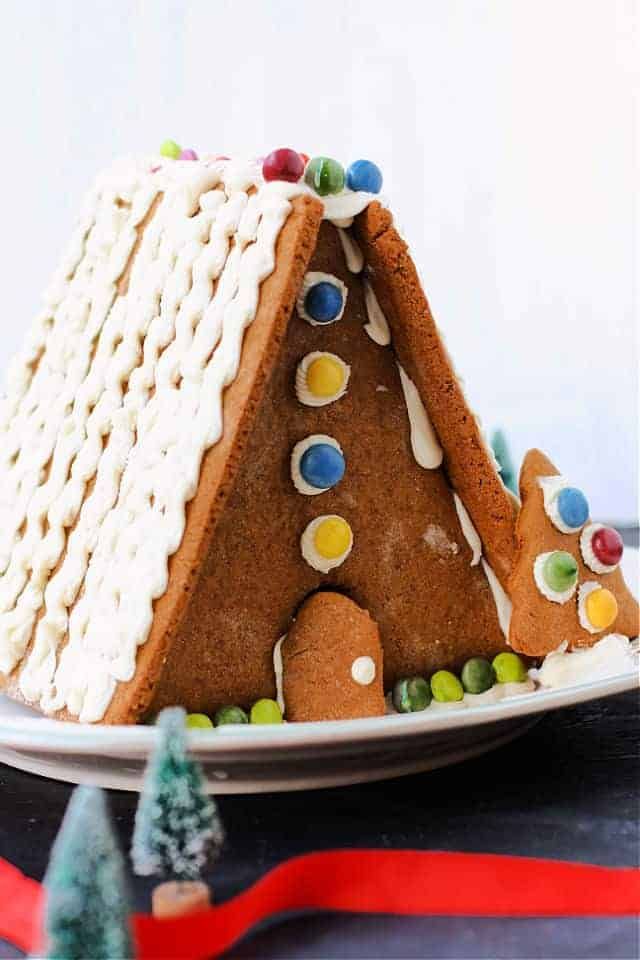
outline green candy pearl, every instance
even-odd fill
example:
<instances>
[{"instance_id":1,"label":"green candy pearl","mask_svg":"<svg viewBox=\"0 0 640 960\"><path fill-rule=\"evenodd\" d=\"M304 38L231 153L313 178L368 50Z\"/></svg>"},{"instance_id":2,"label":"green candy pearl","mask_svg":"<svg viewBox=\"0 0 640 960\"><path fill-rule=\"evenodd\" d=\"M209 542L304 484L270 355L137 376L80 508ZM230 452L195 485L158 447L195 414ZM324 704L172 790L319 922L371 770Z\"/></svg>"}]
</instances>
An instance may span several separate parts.
<instances>
[{"instance_id":1,"label":"green candy pearl","mask_svg":"<svg viewBox=\"0 0 640 960\"><path fill-rule=\"evenodd\" d=\"M544 578L548 586L554 591L561 593L574 586L577 580L578 572L577 562L571 554L565 551L554 551L544 560L543 572Z\"/></svg>"},{"instance_id":2,"label":"green candy pearl","mask_svg":"<svg viewBox=\"0 0 640 960\"><path fill-rule=\"evenodd\" d=\"M179 159L181 152L181 148L175 141L168 139L161 144L160 151L161 156L173 159Z\"/></svg>"},{"instance_id":3,"label":"green candy pearl","mask_svg":"<svg viewBox=\"0 0 640 960\"><path fill-rule=\"evenodd\" d=\"M490 689L494 684L496 680L496 675L493 667L486 659L479 657L475 657L468 660L464 665L461 674L462 685L465 691L474 694L480 694Z\"/></svg>"},{"instance_id":4,"label":"green candy pearl","mask_svg":"<svg viewBox=\"0 0 640 960\"><path fill-rule=\"evenodd\" d=\"M422 711L428 707L432 699L431 689L424 678L417 676L398 680L394 686L392 698L395 709L401 713L406 713Z\"/></svg>"},{"instance_id":5,"label":"green candy pearl","mask_svg":"<svg viewBox=\"0 0 640 960\"><path fill-rule=\"evenodd\" d=\"M510 652L504 652L499 654L493 659L492 664L496 674L497 679L499 683L515 682L517 683L524 682L527 678L527 671L524 663L517 654Z\"/></svg>"},{"instance_id":6,"label":"green candy pearl","mask_svg":"<svg viewBox=\"0 0 640 960\"><path fill-rule=\"evenodd\" d=\"M188 714L186 718L186 727L190 729L206 729L213 728L213 724L211 720L208 716L201 713L194 713L192 714Z\"/></svg>"},{"instance_id":7,"label":"green candy pearl","mask_svg":"<svg viewBox=\"0 0 640 960\"><path fill-rule=\"evenodd\" d=\"M315 157L308 162L305 172L305 183L311 187L321 196L338 193L343 189L345 177L343 168L337 161L324 157Z\"/></svg>"},{"instance_id":8,"label":"green candy pearl","mask_svg":"<svg viewBox=\"0 0 640 960\"><path fill-rule=\"evenodd\" d=\"M439 670L431 677L430 684L432 693L435 700L439 702L454 702L462 700L464 695L463 687L459 679L451 671Z\"/></svg>"},{"instance_id":9,"label":"green candy pearl","mask_svg":"<svg viewBox=\"0 0 640 960\"><path fill-rule=\"evenodd\" d=\"M215 726L230 724L247 724L249 719L246 713L242 708L232 705L219 708L215 715Z\"/></svg>"},{"instance_id":10,"label":"green candy pearl","mask_svg":"<svg viewBox=\"0 0 640 960\"><path fill-rule=\"evenodd\" d=\"M250 722L253 724L278 724L283 722L283 718L281 710L277 702L268 698L264 698L257 701L252 707L250 713Z\"/></svg>"}]
</instances>

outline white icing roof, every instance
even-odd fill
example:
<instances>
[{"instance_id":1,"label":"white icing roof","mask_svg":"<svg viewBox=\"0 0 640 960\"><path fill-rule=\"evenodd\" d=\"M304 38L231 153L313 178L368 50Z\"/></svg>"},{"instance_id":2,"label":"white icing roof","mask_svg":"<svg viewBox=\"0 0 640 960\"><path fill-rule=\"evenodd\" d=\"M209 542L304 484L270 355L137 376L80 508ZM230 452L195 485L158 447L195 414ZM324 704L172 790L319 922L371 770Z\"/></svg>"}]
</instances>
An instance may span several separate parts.
<instances>
[{"instance_id":1,"label":"white icing roof","mask_svg":"<svg viewBox=\"0 0 640 960\"><path fill-rule=\"evenodd\" d=\"M48 712L66 708L85 722L102 718L118 683L134 677L137 646L146 640L153 618L152 604L167 588L167 560L180 544L185 524L185 505L196 491L203 454L222 434L222 392L238 372L244 330L256 314L261 281L273 271L277 236L291 209L290 197L307 189L302 185L263 182L257 165L207 161L173 161L154 158L120 161L97 179L60 267L46 293L44 306L11 368L0 410L0 672L11 673L26 655L19 678L22 695ZM368 195L346 194L327 205L325 216L350 216L366 205ZM136 246L139 224L151 213L134 258L127 292L121 296L116 286Z\"/></svg>"}]
</instances>

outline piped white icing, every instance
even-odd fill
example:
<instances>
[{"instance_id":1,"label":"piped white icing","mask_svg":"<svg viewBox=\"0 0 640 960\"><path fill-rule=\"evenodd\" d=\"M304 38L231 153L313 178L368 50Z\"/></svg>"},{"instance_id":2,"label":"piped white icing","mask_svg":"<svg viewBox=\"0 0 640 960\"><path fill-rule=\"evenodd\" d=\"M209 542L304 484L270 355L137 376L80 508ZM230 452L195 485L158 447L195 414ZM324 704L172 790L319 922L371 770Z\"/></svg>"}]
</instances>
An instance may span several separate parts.
<instances>
[{"instance_id":1,"label":"piped white icing","mask_svg":"<svg viewBox=\"0 0 640 960\"><path fill-rule=\"evenodd\" d=\"M465 708L469 705L464 696L461 700L455 701L439 701L434 698L427 709L434 711L452 711Z\"/></svg>"},{"instance_id":2,"label":"piped white icing","mask_svg":"<svg viewBox=\"0 0 640 960\"><path fill-rule=\"evenodd\" d=\"M317 444L326 444L332 446L342 454L343 452L338 442L330 436L317 434L318 435L311 435L300 441L294 446L291 457L291 474L294 485L301 494L312 496L326 492L329 488L318 488L311 485L306 482L300 471L300 461L305 452L311 447Z\"/></svg>"},{"instance_id":3,"label":"piped white icing","mask_svg":"<svg viewBox=\"0 0 640 960\"><path fill-rule=\"evenodd\" d=\"M493 704L499 702L503 697L505 684L494 683L489 689L481 693L476 694L465 692L464 696L464 700L467 706L472 707Z\"/></svg>"},{"instance_id":4,"label":"piped white icing","mask_svg":"<svg viewBox=\"0 0 640 960\"><path fill-rule=\"evenodd\" d=\"M363 327L372 340L379 345L384 346L389 345L391 341L391 335L388 323L369 280L365 279L363 283L365 304L368 319L368 323Z\"/></svg>"},{"instance_id":5,"label":"piped white icing","mask_svg":"<svg viewBox=\"0 0 640 960\"><path fill-rule=\"evenodd\" d=\"M344 519L336 515L323 515L316 518L307 525L301 537L300 543L302 556L313 569L325 574L344 563L351 552L354 542L352 532L348 548L337 558L327 558L320 555L315 546L315 535L320 524L324 521L330 519Z\"/></svg>"},{"instance_id":6,"label":"piped white icing","mask_svg":"<svg viewBox=\"0 0 640 960\"><path fill-rule=\"evenodd\" d=\"M533 574L536 585L541 594L547 599L556 603L563 604L569 601L573 596L577 587L577 579L572 586L563 591L554 591L548 584L544 576L544 567L547 560L554 551L550 551L538 555L535 560L533 570Z\"/></svg>"},{"instance_id":7,"label":"piped white icing","mask_svg":"<svg viewBox=\"0 0 640 960\"><path fill-rule=\"evenodd\" d=\"M276 642L273 652L273 665L276 688L276 699L284 718L286 709L284 697L283 670L282 645L287 635L285 634Z\"/></svg>"},{"instance_id":8,"label":"piped white icing","mask_svg":"<svg viewBox=\"0 0 640 960\"><path fill-rule=\"evenodd\" d=\"M597 590L602 589L602 585L595 581L588 581L581 584L578 591L578 618L581 626L590 633L594 634L602 632L603 627L594 627L588 617L586 609L586 600L589 594Z\"/></svg>"},{"instance_id":9,"label":"piped white icing","mask_svg":"<svg viewBox=\"0 0 640 960\"><path fill-rule=\"evenodd\" d=\"M601 562L596 556L592 547L592 538L598 531L605 528L603 524L597 523L591 523L583 528L580 538L580 548L583 560L587 567L596 573L601 574L611 573L617 569L618 564L608 565Z\"/></svg>"},{"instance_id":10,"label":"piped white icing","mask_svg":"<svg viewBox=\"0 0 640 960\"><path fill-rule=\"evenodd\" d=\"M373 658L369 656L359 656L353 662L351 668L351 675L354 681L358 684L364 686L370 685L374 681L376 674L376 667Z\"/></svg>"},{"instance_id":11,"label":"piped white icing","mask_svg":"<svg viewBox=\"0 0 640 960\"><path fill-rule=\"evenodd\" d=\"M491 590L495 604L500 628L508 642L509 630L512 608L512 604L510 600L499 581L494 571L484 558L481 558L481 563Z\"/></svg>"},{"instance_id":12,"label":"piped white icing","mask_svg":"<svg viewBox=\"0 0 640 960\"><path fill-rule=\"evenodd\" d=\"M545 512L555 527L562 532L566 534L577 533L577 528L568 526L562 519L559 512L557 500L559 494L561 490L569 486L569 481L564 477L560 475L554 475L547 477L539 477L538 482L543 494L543 500Z\"/></svg>"},{"instance_id":13,"label":"piped white icing","mask_svg":"<svg viewBox=\"0 0 640 960\"><path fill-rule=\"evenodd\" d=\"M297 399L303 404L312 407L321 407L332 403L344 396L347 390L350 373L350 367L341 358L334 354L322 351L315 351L306 355L300 362L297 369L295 386ZM307 372L310 365L317 359L322 357L329 357L336 361L342 368L344 377L342 386L336 393L326 397L319 397L310 391L307 384Z\"/></svg>"},{"instance_id":14,"label":"piped white icing","mask_svg":"<svg viewBox=\"0 0 640 960\"><path fill-rule=\"evenodd\" d=\"M167 561L182 541L186 504L196 492L202 456L222 435L222 394L238 373L244 331L256 315L261 283L274 270L276 241L296 195L309 192L304 184L264 183L256 164L202 161L181 163L155 157L119 162L99 177L86 202L82 217L22 352L12 364L0 413L0 672L11 673L34 640L19 678L22 695L48 712L65 708L86 722L101 720L119 681L132 679L138 646L146 641L153 617L153 603L168 587ZM323 203L326 219L354 216L372 199L369 195L346 193ZM138 240L138 227L149 213L153 214L141 237L126 289L117 287Z\"/></svg>"},{"instance_id":15,"label":"piped white icing","mask_svg":"<svg viewBox=\"0 0 640 960\"><path fill-rule=\"evenodd\" d=\"M518 696L532 692L535 690L535 684L530 678L520 682L505 682L498 685L503 689L503 696L506 698L514 696Z\"/></svg>"},{"instance_id":16,"label":"piped white icing","mask_svg":"<svg viewBox=\"0 0 640 960\"><path fill-rule=\"evenodd\" d=\"M638 671L639 663L638 653L630 642L628 638L620 634L607 634L590 647L568 651L567 641L563 642L557 649L546 656L540 668L534 668L529 671L529 676L541 686L549 688L563 687L588 682L593 682L629 672Z\"/></svg>"},{"instance_id":17,"label":"piped white icing","mask_svg":"<svg viewBox=\"0 0 640 960\"><path fill-rule=\"evenodd\" d=\"M418 464L426 469L435 469L441 465L443 457L443 451L437 439L435 431L430 421L421 398L415 385L398 362L399 373L410 424L411 443L414 456Z\"/></svg>"},{"instance_id":18,"label":"piped white icing","mask_svg":"<svg viewBox=\"0 0 640 960\"><path fill-rule=\"evenodd\" d=\"M482 555L482 543L475 527L461 499L458 494L454 492L453 494L456 510L460 523L462 532L472 552L472 556L470 565L474 566L479 563Z\"/></svg>"},{"instance_id":19,"label":"piped white icing","mask_svg":"<svg viewBox=\"0 0 640 960\"><path fill-rule=\"evenodd\" d=\"M310 271L305 274L304 280L296 303L296 309L299 316L313 326L327 326L340 320L343 316L348 294L348 290L344 282L334 275L318 271ZM321 282L326 282L331 284L339 289L342 296L342 305L340 310L336 317L329 321L321 322L317 321L306 311L305 304L305 300L310 288Z\"/></svg>"},{"instance_id":20,"label":"piped white icing","mask_svg":"<svg viewBox=\"0 0 640 960\"><path fill-rule=\"evenodd\" d=\"M338 228L338 233L342 246L346 264L349 271L354 274L358 274L363 270L364 264L364 256L357 242L345 228Z\"/></svg>"},{"instance_id":21,"label":"piped white icing","mask_svg":"<svg viewBox=\"0 0 640 960\"><path fill-rule=\"evenodd\" d=\"M367 207L373 201L380 201L379 195L360 192L345 191L339 194L320 198L324 205L324 217L336 224L343 225L345 221L350 221ZM318 196L312 192L313 197Z\"/></svg>"}]
</instances>

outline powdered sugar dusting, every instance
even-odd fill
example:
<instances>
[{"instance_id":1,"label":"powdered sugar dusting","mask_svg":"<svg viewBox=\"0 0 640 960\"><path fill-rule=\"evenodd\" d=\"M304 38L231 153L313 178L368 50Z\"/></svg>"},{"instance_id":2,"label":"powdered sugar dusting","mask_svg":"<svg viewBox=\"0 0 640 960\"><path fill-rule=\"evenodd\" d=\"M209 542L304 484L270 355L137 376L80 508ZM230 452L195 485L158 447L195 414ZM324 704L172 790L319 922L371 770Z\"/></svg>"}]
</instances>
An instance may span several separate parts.
<instances>
[{"instance_id":1,"label":"powdered sugar dusting","mask_svg":"<svg viewBox=\"0 0 640 960\"><path fill-rule=\"evenodd\" d=\"M429 524L426 530L422 536L422 539L429 548L440 557L450 557L459 553L459 545L454 541L449 539L445 530L441 527L435 524Z\"/></svg>"}]
</instances>

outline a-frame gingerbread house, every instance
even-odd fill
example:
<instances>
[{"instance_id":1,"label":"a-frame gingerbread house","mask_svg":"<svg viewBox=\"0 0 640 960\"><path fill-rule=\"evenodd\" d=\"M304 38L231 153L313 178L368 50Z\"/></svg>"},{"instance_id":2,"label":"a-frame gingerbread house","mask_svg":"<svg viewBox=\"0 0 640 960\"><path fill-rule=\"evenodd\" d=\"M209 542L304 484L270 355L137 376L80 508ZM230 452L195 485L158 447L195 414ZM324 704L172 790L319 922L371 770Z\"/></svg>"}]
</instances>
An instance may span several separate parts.
<instances>
[{"instance_id":1,"label":"a-frame gingerbread house","mask_svg":"<svg viewBox=\"0 0 640 960\"><path fill-rule=\"evenodd\" d=\"M51 715L90 722L133 722L169 703L205 711L274 694L273 650L306 599L317 590L334 590L351 598L377 621L383 646L386 687L399 675L457 666L469 656L502 650L509 627L510 605L505 589L515 554L515 511L434 322L405 243L375 195L380 182L373 164L353 164L344 187L330 162L320 158L307 165L285 150L265 166L219 158L122 161L99 178L25 347L12 366L0 417L0 687Z\"/></svg>"}]
</instances>

